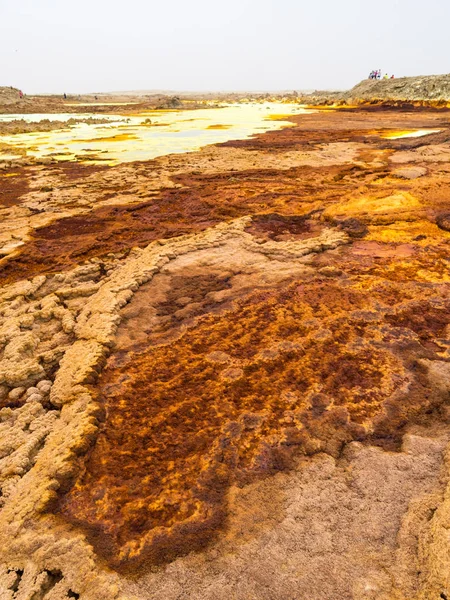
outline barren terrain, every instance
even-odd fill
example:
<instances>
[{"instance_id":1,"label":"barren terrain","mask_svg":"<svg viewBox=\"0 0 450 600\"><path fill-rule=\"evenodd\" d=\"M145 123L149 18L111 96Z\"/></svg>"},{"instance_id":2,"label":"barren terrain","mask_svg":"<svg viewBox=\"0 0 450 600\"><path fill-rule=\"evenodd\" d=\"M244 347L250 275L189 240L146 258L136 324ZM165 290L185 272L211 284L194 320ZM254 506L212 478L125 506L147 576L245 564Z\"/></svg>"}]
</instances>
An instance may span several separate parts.
<instances>
[{"instance_id":1,"label":"barren terrain","mask_svg":"<svg viewBox=\"0 0 450 600\"><path fill-rule=\"evenodd\" d=\"M450 112L445 108L395 109L381 106L318 111L290 117L293 127L153 160L108 166L67 161L38 164L9 163L0 173L0 598L7 600L111 599L218 600L437 600L450 598L450 411ZM403 137L423 130L432 131L419 137Z\"/></svg>"},{"instance_id":2,"label":"barren terrain","mask_svg":"<svg viewBox=\"0 0 450 600\"><path fill-rule=\"evenodd\" d=\"M450 73L441 75L432 75L409 77L397 77L377 80L371 79L364 80L349 90L343 91L317 91L299 95L298 100L310 105L335 104L342 106L368 106L375 105L407 107L421 107L428 108L433 107L450 108Z\"/></svg>"}]
</instances>

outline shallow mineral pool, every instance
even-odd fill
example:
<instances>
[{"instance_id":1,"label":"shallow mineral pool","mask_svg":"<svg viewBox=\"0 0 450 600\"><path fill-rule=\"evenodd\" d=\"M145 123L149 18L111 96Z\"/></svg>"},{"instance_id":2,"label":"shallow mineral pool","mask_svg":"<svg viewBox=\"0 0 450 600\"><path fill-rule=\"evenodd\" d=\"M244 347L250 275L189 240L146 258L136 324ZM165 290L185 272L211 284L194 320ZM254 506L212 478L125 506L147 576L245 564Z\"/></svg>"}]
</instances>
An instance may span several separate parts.
<instances>
[{"instance_id":1,"label":"shallow mineral pool","mask_svg":"<svg viewBox=\"0 0 450 600\"><path fill-rule=\"evenodd\" d=\"M38 158L51 157L57 160L78 160L84 162L108 164L145 160L168 154L195 151L206 145L247 138L257 133L275 130L294 125L284 119L290 115L311 112L296 104L267 103L232 104L222 107L194 110L146 111L133 116L109 115L110 123L96 124L81 123L59 130L0 136L0 161L6 155L26 155ZM70 118L81 119L100 116L93 114L47 114L43 115L0 115L0 120L22 119L35 122L44 119L65 121Z\"/></svg>"},{"instance_id":2,"label":"shallow mineral pool","mask_svg":"<svg viewBox=\"0 0 450 600\"><path fill-rule=\"evenodd\" d=\"M383 134L382 137L388 139L392 139L413 138L420 137L440 132L440 129L417 129L419 130L396 131Z\"/></svg>"}]
</instances>

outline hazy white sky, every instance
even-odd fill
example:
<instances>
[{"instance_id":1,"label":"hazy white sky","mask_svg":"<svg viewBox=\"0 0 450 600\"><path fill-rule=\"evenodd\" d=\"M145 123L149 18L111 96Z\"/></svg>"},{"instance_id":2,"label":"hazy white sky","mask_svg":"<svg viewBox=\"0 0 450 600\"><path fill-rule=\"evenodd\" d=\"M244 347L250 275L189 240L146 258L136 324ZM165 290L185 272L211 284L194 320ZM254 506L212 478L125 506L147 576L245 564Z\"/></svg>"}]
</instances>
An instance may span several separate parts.
<instances>
[{"instance_id":1,"label":"hazy white sky","mask_svg":"<svg viewBox=\"0 0 450 600\"><path fill-rule=\"evenodd\" d=\"M448 27L450 20L450 2L446 0L380 0L370 3L359 0L0 0L0 85L15 85L28 93L50 92L59 93L149 89L194 90L256 90L348 88L366 76L371 69L379 68L397 76L444 73L450 72L450 54L448 50Z\"/></svg>"}]
</instances>

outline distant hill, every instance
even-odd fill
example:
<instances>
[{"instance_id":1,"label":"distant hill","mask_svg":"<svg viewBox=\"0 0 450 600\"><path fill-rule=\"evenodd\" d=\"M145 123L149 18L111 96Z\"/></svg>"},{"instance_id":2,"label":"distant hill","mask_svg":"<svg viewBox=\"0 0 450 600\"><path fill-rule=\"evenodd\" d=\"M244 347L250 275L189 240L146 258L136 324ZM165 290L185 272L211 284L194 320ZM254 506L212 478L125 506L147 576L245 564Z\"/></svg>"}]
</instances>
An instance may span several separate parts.
<instances>
[{"instance_id":1,"label":"distant hill","mask_svg":"<svg viewBox=\"0 0 450 600\"><path fill-rule=\"evenodd\" d=\"M435 75L375 80L365 79L348 91L310 91L288 92L288 96L295 96L296 100L309 105L329 105L333 104L353 106L374 104L395 105L407 104L443 107L450 107L450 74ZM153 90L149 92L141 91L131 92L87 94L76 96L77 101L90 102L97 98L101 102L116 101L130 101L143 102L143 96L147 95L146 100L154 103L158 108L169 107L174 100L193 98L198 99L219 99L233 101L239 101L242 97L243 92L179 92L176 97L158 94ZM21 100L19 96L19 89L10 87L0 87L0 112L11 112L18 109L12 105L19 104L21 112L32 112L38 108L46 112L50 110L53 102L53 110L60 110L63 102L63 95L48 95L27 96ZM287 96L284 92L273 93L251 92L248 97L262 98L281 98ZM72 94L70 98L75 98Z\"/></svg>"},{"instance_id":2,"label":"distant hill","mask_svg":"<svg viewBox=\"0 0 450 600\"><path fill-rule=\"evenodd\" d=\"M437 101L450 102L450 74L445 75L431 76L407 77L396 79L364 80L349 91L345 93L344 97L351 99L362 100L387 100L411 102L418 101Z\"/></svg>"},{"instance_id":3,"label":"distant hill","mask_svg":"<svg viewBox=\"0 0 450 600\"><path fill-rule=\"evenodd\" d=\"M19 101L19 89L11 87L0 87L0 106L2 105L13 104Z\"/></svg>"},{"instance_id":4,"label":"distant hill","mask_svg":"<svg viewBox=\"0 0 450 600\"><path fill-rule=\"evenodd\" d=\"M343 92L317 91L300 97L307 104L330 104L335 103L353 105L372 103L392 103L396 104L403 103L445 105L450 104L450 74L439 75L397 78L399 79L364 80L350 90Z\"/></svg>"}]
</instances>

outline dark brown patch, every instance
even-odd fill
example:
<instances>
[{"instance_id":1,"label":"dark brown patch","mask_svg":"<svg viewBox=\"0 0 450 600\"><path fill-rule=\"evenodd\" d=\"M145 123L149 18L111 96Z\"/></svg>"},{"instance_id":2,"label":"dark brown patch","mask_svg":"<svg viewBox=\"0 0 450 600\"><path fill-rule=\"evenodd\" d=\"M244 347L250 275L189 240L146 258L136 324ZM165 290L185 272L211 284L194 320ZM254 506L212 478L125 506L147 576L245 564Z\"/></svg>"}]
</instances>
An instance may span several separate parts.
<instances>
[{"instance_id":1,"label":"dark brown patch","mask_svg":"<svg viewBox=\"0 0 450 600\"><path fill-rule=\"evenodd\" d=\"M447 214L442 214L437 217L436 219L436 223L440 229L447 231L450 231L450 213L445 213Z\"/></svg>"},{"instance_id":2,"label":"dark brown patch","mask_svg":"<svg viewBox=\"0 0 450 600\"><path fill-rule=\"evenodd\" d=\"M420 343L404 318L384 326L383 315L390 308L359 289L321 281L293 285L282 291L255 294L222 316L209 315L174 344L150 347L138 353L130 352L126 359L112 356L99 381L99 397L107 412L98 439L74 488L60 500L59 511L65 518L83 528L99 554L115 567L130 567L144 561L159 562L197 548L214 539L226 517L226 491L231 482L243 483L290 467L295 454L325 451L337 457L344 442L367 439L395 450L407 422L418 421L444 400L429 389L425 373L412 368L417 358L431 355ZM430 335L441 332L430 323L447 320L448 305L437 308L425 299L420 306ZM209 360L207 356L227 354L231 362Z\"/></svg>"},{"instance_id":3,"label":"dark brown patch","mask_svg":"<svg viewBox=\"0 0 450 600\"><path fill-rule=\"evenodd\" d=\"M0 205L6 207L11 207L20 204L21 199L29 190L28 174L27 170L22 168L18 169L9 169L7 175L0 175Z\"/></svg>"},{"instance_id":4,"label":"dark brown patch","mask_svg":"<svg viewBox=\"0 0 450 600\"><path fill-rule=\"evenodd\" d=\"M0 283L7 283L38 274L64 270L90 258L124 250L134 246L144 246L154 240L199 232L224 221L250 214L257 214L273 207L279 214L294 212L299 215L310 212L311 202L335 196L334 184L327 186L315 192L314 198L309 197L319 177L324 177L331 169L300 168L281 172L272 170L239 172L239 177L231 173L208 176L189 175L174 177L175 181L182 183L185 188L164 190L150 201L132 205L108 206L92 210L89 214L62 219L48 226L35 230L33 239L22 247L19 254L0 267ZM303 176L301 182L298 181L299 174Z\"/></svg>"},{"instance_id":5,"label":"dark brown patch","mask_svg":"<svg viewBox=\"0 0 450 600\"><path fill-rule=\"evenodd\" d=\"M108 170L110 167L98 164L86 164L75 161L67 161L63 162L60 162L50 167L62 173L67 180L71 181L83 179L95 173L102 172Z\"/></svg>"},{"instance_id":6,"label":"dark brown patch","mask_svg":"<svg viewBox=\"0 0 450 600\"><path fill-rule=\"evenodd\" d=\"M255 216L252 219L251 225L246 228L246 231L250 232L257 238L277 241L306 239L310 237L314 237L319 235L323 229L323 225L316 221L311 219L309 215L283 215L276 213L270 213Z\"/></svg>"}]
</instances>

